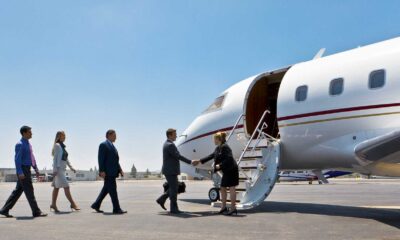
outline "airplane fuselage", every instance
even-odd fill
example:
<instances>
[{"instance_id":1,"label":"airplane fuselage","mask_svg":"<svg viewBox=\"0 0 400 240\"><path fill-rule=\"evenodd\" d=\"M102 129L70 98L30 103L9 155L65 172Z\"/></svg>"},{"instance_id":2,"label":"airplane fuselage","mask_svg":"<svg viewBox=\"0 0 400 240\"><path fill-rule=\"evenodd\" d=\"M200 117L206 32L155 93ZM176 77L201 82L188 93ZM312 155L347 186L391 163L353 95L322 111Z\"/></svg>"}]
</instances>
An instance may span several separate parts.
<instances>
[{"instance_id":1,"label":"airplane fuselage","mask_svg":"<svg viewBox=\"0 0 400 240\"><path fill-rule=\"evenodd\" d=\"M368 140L400 129L400 52L400 37L390 40L290 66L279 70L262 73L239 82L222 93L216 103L193 121L176 143L182 154L193 159L200 159L214 150L212 136L215 132L222 131L230 132L234 126L237 119L243 114L244 116L239 122L229 142L235 157L238 158L261 115L267 109L271 112L265 121L268 123L267 133L280 139L281 149L280 169L341 169L368 174L392 176L400 176L399 158L383 162L366 161L355 156L355 147ZM181 169L191 175L196 174L191 166L183 165ZM207 169L210 165L202 166Z\"/></svg>"}]
</instances>

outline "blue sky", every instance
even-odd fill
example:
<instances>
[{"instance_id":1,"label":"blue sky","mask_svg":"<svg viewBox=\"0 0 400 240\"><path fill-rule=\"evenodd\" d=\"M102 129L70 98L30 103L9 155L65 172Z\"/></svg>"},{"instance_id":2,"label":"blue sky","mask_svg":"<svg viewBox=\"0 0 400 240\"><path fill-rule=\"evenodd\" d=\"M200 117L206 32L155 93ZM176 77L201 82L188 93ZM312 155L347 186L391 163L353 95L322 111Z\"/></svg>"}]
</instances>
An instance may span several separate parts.
<instances>
[{"instance_id":1,"label":"blue sky","mask_svg":"<svg viewBox=\"0 0 400 240\"><path fill-rule=\"evenodd\" d=\"M225 89L244 78L263 71L311 59L321 47L327 47L327 55L387 39L400 36L400 1L357 1L353 0L323 1L241 1L229 0L207 1L154 1L150 0L136 1L64 1L42 0L20 1L2 1L0 14L0 167L13 167L14 146L19 138L19 127L24 124L32 126L34 135L32 141L40 167L50 168L52 160L50 153L56 130L65 130L67 134L67 146L72 164L81 169L88 169L97 165L97 149L107 129L114 128L118 134L117 144L123 168L129 170L133 162L139 170L157 170L161 168L161 147L165 138L165 128L174 127L181 131Z\"/></svg>"}]
</instances>

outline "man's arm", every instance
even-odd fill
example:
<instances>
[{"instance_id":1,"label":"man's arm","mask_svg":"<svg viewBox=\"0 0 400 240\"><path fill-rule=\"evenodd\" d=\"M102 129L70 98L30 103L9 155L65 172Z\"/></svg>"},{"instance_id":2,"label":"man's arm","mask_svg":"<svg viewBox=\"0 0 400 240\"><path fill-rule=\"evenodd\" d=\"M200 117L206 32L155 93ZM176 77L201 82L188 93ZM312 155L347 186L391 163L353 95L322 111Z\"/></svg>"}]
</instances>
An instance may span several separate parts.
<instances>
[{"instance_id":1,"label":"man's arm","mask_svg":"<svg viewBox=\"0 0 400 240\"><path fill-rule=\"evenodd\" d=\"M176 144L171 144L169 147L169 151L171 155L175 158L184 162L191 165L192 161L181 155L178 150L176 146L174 145Z\"/></svg>"},{"instance_id":2,"label":"man's arm","mask_svg":"<svg viewBox=\"0 0 400 240\"><path fill-rule=\"evenodd\" d=\"M100 144L98 154L99 171L100 173L105 172L105 162L106 148L105 144Z\"/></svg>"},{"instance_id":3,"label":"man's arm","mask_svg":"<svg viewBox=\"0 0 400 240\"><path fill-rule=\"evenodd\" d=\"M20 143L18 143L15 148L15 163L17 174L18 175L23 175L22 164L22 144Z\"/></svg>"},{"instance_id":4,"label":"man's arm","mask_svg":"<svg viewBox=\"0 0 400 240\"><path fill-rule=\"evenodd\" d=\"M124 177L124 173L119 163L118 162L119 172L122 177Z\"/></svg>"}]
</instances>

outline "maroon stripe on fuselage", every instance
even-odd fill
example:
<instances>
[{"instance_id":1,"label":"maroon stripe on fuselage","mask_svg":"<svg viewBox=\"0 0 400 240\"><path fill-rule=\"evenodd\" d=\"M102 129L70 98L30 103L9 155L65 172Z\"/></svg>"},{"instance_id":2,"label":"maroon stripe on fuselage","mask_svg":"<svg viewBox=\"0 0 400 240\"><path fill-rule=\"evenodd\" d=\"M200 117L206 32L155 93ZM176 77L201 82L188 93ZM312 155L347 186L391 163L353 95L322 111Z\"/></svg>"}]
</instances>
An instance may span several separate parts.
<instances>
[{"instance_id":1,"label":"maroon stripe on fuselage","mask_svg":"<svg viewBox=\"0 0 400 240\"><path fill-rule=\"evenodd\" d=\"M295 119L301 118L308 117L323 115L338 113L365 110L381 108L393 107L400 106L400 103L392 103L388 104L384 104L374 105L362 106L346 108L333 109L329 110L314 112L307 113L280 117L277 120L279 121Z\"/></svg>"},{"instance_id":2,"label":"maroon stripe on fuselage","mask_svg":"<svg viewBox=\"0 0 400 240\"><path fill-rule=\"evenodd\" d=\"M214 134L221 131L228 131L232 130L234 126L230 126L232 127L229 127L221 129L216 130L202 134L198 136L192 138L188 140L181 144L179 145L182 145L191 141L201 138ZM244 127L244 125L239 125L235 128L236 129L234 130L239 129Z\"/></svg>"},{"instance_id":3,"label":"maroon stripe on fuselage","mask_svg":"<svg viewBox=\"0 0 400 240\"><path fill-rule=\"evenodd\" d=\"M300 114L287 116L278 118L277 120L280 121L308 117L331 114L345 112L347 112L365 110L381 108L395 107L400 106L400 103L391 103L389 104L369 105L365 106L361 106L346 108L333 109L329 110ZM213 131L205 133L190 139L181 144L182 145L191 141L211 135L216 133L220 131L227 131L232 130L233 126ZM239 129L244 127L244 125L238 125L236 129Z\"/></svg>"}]
</instances>

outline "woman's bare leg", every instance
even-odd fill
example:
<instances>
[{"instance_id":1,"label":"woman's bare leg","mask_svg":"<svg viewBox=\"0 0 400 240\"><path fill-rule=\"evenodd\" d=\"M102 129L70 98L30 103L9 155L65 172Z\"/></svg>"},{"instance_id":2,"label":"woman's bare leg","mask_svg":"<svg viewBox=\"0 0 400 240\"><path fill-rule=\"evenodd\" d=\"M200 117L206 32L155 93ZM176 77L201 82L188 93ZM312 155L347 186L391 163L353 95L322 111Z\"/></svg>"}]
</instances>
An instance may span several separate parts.
<instances>
[{"instance_id":1,"label":"woman's bare leg","mask_svg":"<svg viewBox=\"0 0 400 240\"><path fill-rule=\"evenodd\" d=\"M70 189L71 188L68 187L64 188L64 190L66 197L69 201L71 205L71 207L75 208L79 208L78 207L74 201L71 194Z\"/></svg>"},{"instance_id":2,"label":"woman's bare leg","mask_svg":"<svg viewBox=\"0 0 400 240\"><path fill-rule=\"evenodd\" d=\"M227 191L226 187L222 187L220 188L221 194L221 200L222 204L221 209L225 208L226 207Z\"/></svg>"},{"instance_id":3,"label":"woman's bare leg","mask_svg":"<svg viewBox=\"0 0 400 240\"><path fill-rule=\"evenodd\" d=\"M230 188L230 193L231 205L231 209L236 209L236 187L230 187L229 190Z\"/></svg>"},{"instance_id":4,"label":"woman's bare leg","mask_svg":"<svg viewBox=\"0 0 400 240\"><path fill-rule=\"evenodd\" d=\"M58 196L59 190L59 188L55 188L54 186L52 194L52 202L51 207L55 208L56 210L57 208L57 204L56 204Z\"/></svg>"}]
</instances>

